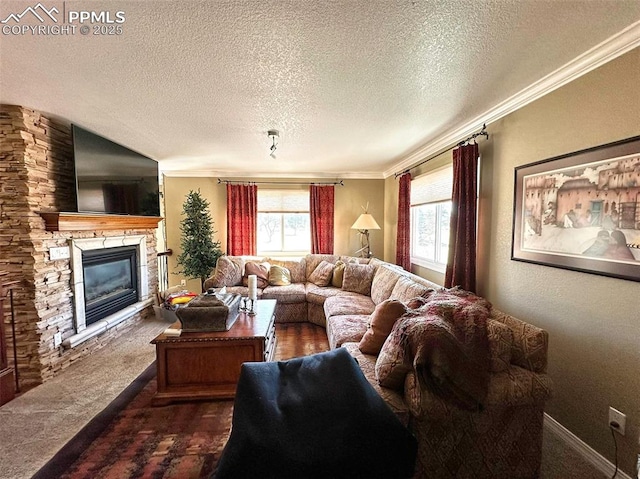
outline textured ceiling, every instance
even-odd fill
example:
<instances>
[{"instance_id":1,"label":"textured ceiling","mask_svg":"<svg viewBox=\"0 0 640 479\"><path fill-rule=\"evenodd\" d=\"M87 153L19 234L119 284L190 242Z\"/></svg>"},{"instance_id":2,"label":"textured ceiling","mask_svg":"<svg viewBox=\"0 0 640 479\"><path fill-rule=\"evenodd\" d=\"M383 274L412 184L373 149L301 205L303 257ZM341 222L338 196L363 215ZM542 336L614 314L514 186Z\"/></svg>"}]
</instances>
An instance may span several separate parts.
<instances>
[{"instance_id":1,"label":"textured ceiling","mask_svg":"<svg viewBox=\"0 0 640 479\"><path fill-rule=\"evenodd\" d=\"M483 114L640 19L640 3L636 0L383 0L287 1L283 0L179 1L42 1L43 6L67 10L124 11L126 19L120 35L0 35L0 102L35 108L88 129L158 160L163 170L200 170L216 174L343 177L381 177L417 150ZM37 3L2 0L0 7L0 21ZM269 157L268 129L279 129L281 134L276 160Z\"/></svg>"}]
</instances>

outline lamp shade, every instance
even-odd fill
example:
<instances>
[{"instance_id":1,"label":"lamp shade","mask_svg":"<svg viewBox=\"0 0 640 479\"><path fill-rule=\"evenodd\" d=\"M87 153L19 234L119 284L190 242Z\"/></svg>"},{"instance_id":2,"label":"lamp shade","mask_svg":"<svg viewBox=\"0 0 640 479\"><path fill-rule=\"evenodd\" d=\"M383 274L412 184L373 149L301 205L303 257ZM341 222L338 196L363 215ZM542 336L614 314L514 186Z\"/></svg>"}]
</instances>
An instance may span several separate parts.
<instances>
[{"instance_id":1,"label":"lamp shade","mask_svg":"<svg viewBox=\"0 0 640 479\"><path fill-rule=\"evenodd\" d=\"M351 229L364 230L380 229L380 227L371 214L363 213L358 218L354 224L352 225Z\"/></svg>"}]
</instances>

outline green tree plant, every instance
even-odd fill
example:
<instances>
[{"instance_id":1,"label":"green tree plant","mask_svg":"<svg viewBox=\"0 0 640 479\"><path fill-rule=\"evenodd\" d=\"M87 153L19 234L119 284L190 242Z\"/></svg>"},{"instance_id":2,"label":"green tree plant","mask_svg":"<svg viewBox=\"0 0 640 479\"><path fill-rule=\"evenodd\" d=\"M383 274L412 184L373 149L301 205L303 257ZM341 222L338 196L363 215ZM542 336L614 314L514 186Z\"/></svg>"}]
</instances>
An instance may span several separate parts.
<instances>
[{"instance_id":1,"label":"green tree plant","mask_svg":"<svg viewBox=\"0 0 640 479\"><path fill-rule=\"evenodd\" d=\"M215 266L218 258L223 255L219 241L214 241L213 236L216 232L213 228L213 221L209 211L209 202L201 196L199 189L196 193L192 189L186 197L182 213L185 217L180 227L182 233L181 240L181 252L177 259L177 264L183 268L178 272L190 278L200 278L202 291L204 291L204 282Z\"/></svg>"}]
</instances>

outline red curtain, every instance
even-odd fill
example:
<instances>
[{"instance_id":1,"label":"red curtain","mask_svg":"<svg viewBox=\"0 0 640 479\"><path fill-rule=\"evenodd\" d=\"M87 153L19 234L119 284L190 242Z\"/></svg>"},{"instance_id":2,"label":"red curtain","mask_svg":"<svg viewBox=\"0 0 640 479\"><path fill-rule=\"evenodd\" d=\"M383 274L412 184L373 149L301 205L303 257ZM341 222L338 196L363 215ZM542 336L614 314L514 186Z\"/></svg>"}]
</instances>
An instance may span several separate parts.
<instances>
[{"instance_id":1,"label":"red curtain","mask_svg":"<svg viewBox=\"0 0 640 479\"><path fill-rule=\"evenodd\" d=\"M399 181L398 217L397 224L396 264L404 268L405 270L410 271L411 267L410 256L410 237L411 233L410 220L410 206L411 174L407 172L401 175Z\"/></svg>"},{"instance_id":2,"label":"red curtain","mask_svg":"<svg viewBox=\"0 0 640 479\"><path fill-rule=\"evenodd\" d=\"M310 185L310 210L311 232L311 252L314 254L334 254L334 186L330 185L326 186Z\"/></svg>"},{"instance_id":3,"label":"red curtain","mask_svg":"<svg viewBox=\"0 0 640 479\"><path fill-rule=\"evenodd\" d=\"M256 255L257 247L257 185L237 185L227 184L227 255Z\"/></svg>"},{"instance_id":4,"label":"red curtain","mask_svg":"<svg viewBox=\"0 0 640 479\"><path fill-rule=\"evenodd\" d=\"M449 255L445 278L445 287L459 286L468 291L475 292L476 288L476 226L478 145L474 143L460 147L453 151L453 176L452 209L450 227Z\"/></svg>"}]
</instances>

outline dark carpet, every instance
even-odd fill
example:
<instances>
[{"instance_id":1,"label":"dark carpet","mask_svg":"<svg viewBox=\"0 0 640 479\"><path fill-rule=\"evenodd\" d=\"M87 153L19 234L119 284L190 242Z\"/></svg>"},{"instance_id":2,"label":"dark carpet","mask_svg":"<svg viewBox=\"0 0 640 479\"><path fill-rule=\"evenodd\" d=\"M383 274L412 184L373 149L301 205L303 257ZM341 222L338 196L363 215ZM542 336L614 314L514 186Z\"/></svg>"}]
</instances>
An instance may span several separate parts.
<instances>
[{"instance_id":1,"label":"dark carpet","mask_svg":"<svg viewBox=\"0 0 640 479\"><path fill-rule=\"evenodd\" d=\"M209 401L181 403L160 407L151 406L151 400L156 391L156 371L154 362L103 411L91 421L54 456L33 478L38 479L61 478L65 479L138 478L194 479L208 477L213 471L228 438L233 410L233 401Z\"/></svg>"}]
</instances>

